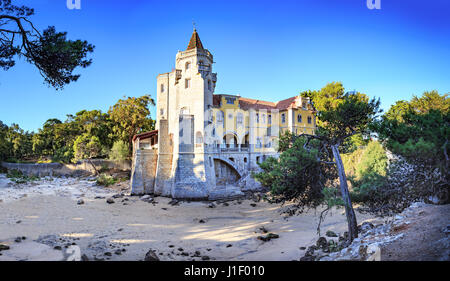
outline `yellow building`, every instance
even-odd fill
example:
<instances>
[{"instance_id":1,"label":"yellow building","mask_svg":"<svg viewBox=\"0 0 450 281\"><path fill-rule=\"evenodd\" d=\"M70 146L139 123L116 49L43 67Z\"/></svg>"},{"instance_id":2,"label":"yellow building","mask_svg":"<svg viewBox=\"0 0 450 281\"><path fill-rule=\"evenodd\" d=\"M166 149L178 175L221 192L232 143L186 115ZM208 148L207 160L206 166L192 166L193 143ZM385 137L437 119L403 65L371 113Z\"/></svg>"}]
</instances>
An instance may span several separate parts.
<instances>
[{"instance_id":1,"label":"yellow building","mask_svg":"<svg viewBox=\"0 0 450 281\"><path fill-rule=\"evenodd\" d=\"M233 95L213 95L213 136L224 136L220 139L215 139L216 145L220 143L223 148L229 147L248 148L253 143L253 152L276 152L276 146L274 146L280 134L288 130L293 133L298 134L304 133L311 134L315 134L315 121L314 110L308 99L297 96L276 102L272 102L246 98Z\"/></svg>"}]
</instances>

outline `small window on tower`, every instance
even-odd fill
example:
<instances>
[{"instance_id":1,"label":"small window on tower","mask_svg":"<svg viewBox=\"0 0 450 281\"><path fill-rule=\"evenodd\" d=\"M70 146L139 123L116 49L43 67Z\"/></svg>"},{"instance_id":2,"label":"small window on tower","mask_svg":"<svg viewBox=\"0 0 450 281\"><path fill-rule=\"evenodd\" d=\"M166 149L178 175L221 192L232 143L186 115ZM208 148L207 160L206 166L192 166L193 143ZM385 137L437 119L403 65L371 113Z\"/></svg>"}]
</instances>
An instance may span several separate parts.
<instances>
[{"instance_id":1,"label":"small window on tower","mask_svg":"<svg viewBox=\"0 0 450 281\"><path fill-rule=\"evenodd\" d=\"M311 124L312 122L312 117L310 116L308 116L308 124Z\"/></svg>"},{"instance_id":2,"label":"small window on tower","mask_svg":"<svg viewBox=\"0 0 450 281\"><path fill-rule=\"evenodd\" d=\"M185 66L185 70L188 70L190 67L190 62L186 62Z\"/></svg>"},{"instance_id":3,"label":"small window on tower","mask_svg":"<svg viewBox=\"0 0 450 281\"><path fill-rule=\"evenodd\" d=\"M189 88L190 86L190 79L185 79L185 88Z\"/></svg>"},{"instance_id":4,"label":"small window on tower","mask_svg":"<svg viewBox=\"0 0 450 281\"><path fill-rule=\"evenodd\" d=\"M160 87L160 91L161 93L164 92L164 84L161 84Z\"/></svg>"},{"instance_id":5,"label":"small window on tower","mask_svg":"<svg viewBox=\"0 0 450 281\"><path fill-rule=\"evenodd\" d=\"M208 80L208 90L211 91L212 89L212 85L211 80Z\"/></svg>"}]
</instances>

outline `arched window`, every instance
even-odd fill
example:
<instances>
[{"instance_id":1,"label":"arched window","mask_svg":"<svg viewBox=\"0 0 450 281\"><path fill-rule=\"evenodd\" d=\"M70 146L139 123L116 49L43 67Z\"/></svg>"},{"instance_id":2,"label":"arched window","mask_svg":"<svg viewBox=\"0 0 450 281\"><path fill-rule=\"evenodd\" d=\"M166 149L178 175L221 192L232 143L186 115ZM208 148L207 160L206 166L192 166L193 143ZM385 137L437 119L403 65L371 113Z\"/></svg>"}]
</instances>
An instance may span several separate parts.
<instances>
[{"instance_id":1,"label":"arched window","mask_svg":"<svg viewBox=\"0 0 450 281\"><path fill-rule=\"evenodd\" d=\"M189 68L190 70L190 62L186 62L185 67L186 72Z\"/></svg>"},{"instance_id":2,"label":"arched window","mask_svg":"<svg viewBox=\"0 0 450 281\"><path fill-rule=\"evenodd\" d=\"M196 143L198 144L202 144L203 142L203 138L202 133L198 131L196 134Z\"/></svg>"},{"instance_id":3,"label":"arched window","mask_svg":"<svg viewBox=\"0 0 450 281\"><path fill-rule=\"evenodd\" d=\"M298 114L297 119L298 123L302 123L302 115L300 114Z\"/></svg>"}]
</instances>

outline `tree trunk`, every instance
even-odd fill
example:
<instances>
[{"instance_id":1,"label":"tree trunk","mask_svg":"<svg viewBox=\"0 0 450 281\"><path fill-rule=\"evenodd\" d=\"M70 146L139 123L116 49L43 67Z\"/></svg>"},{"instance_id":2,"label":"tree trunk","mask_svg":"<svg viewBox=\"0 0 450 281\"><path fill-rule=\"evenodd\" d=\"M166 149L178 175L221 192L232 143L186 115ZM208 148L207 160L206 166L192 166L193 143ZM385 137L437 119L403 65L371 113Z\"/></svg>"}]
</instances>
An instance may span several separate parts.
<instances>
[{"instance_id":1,"label":"tree trunk","mask_svg":"<svg viewBox=\"0 0 450 281\"><path fill-rule=\"evenodd\" d=\"M98 171L93 163L89 157L88 159L87 159L89 163L90 163L93 168L95 172L96 176L99 176L99 171Z\"/></svg>"},{"instance_id":2,"label":"tree trunk","mask_svg":"<svg viewBox=\"0 0 450 281\"><path fill-rule=\"evenodd\" d=\"M352 205L349 193L345 171L342 160L340 156L339 149L338 150L339 144L331 145L332 150L336 163L338 171L340 183L340 188L342 196L345 206L346 215L348 224L349 241L350 243L358 236L358 232L356 216L354 211Z\"/></svg>"}]
</instances>

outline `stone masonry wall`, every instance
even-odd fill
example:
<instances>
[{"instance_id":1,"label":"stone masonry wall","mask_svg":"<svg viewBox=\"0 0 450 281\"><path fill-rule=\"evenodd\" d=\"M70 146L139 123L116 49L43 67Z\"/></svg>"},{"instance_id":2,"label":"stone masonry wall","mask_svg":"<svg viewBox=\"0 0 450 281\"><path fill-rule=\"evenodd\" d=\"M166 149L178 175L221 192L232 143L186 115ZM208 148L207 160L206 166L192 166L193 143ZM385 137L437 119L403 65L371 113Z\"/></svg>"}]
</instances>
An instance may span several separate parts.
<instances>
[{"instance_id":1,"label":"stone masonry wall","mask_svg":"<svg viewBox=\"0 0 450 281\"><path fill-rule=\"evenodd\" d=\"M134 154L133 168L131 174L131 185L132 189L131 193L134 195L146 194L154 192L154 186L156 175L156 169L157 161L158 157L157 150L151 149L145 149L147 150L139 149Z\"/></svg>"},{"instance_id":2,"label":"stone masonry wall","mask_svg":"<svg viewBox=\"0 0 450 281\"><path fill-rule=\"evenodd\" d=\"M95 174L95 170L89 162L85 160L75 164L49 163L30 164L22 163L8 163L4 162L0 163L0 165L9 170L17 170L21 171L24 175L31 176L37 176L41 177L48 176L77 176L90 175ZM131 161L127 160L121 161L116 161L99 159L95 159L90 161L92 162L98 171L103 168L123 170L124 171L131 170Z\"/></svg>"}]
</instances>

